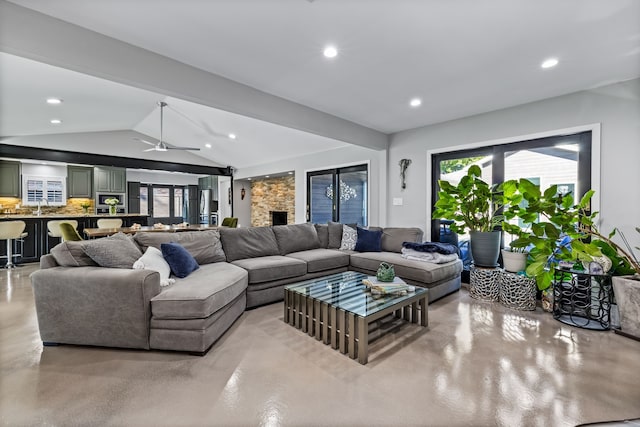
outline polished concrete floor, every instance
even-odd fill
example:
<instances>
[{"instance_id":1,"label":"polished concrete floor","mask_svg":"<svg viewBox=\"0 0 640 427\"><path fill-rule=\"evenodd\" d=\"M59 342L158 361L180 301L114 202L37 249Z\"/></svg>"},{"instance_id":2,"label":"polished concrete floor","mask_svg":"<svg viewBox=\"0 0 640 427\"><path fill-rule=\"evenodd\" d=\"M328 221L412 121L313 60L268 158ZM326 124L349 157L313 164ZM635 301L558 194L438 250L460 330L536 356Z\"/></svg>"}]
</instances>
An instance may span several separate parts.
<instances>
[{"instance_id":1,"label":"polished concrete floor","mask_svg":"<svg viewBox=\"0 0 640 427\"><path fill-rule=\"evenodd\" d=\"M10 272L0 270L0 425L13 426L234 426L304 426L308 425L385 426L423 425L428 426L572 426L583 423L640 417L640 343L608 332L587 331L563 325L542 311L520 312L471 299L465 289L429 306L430 328L406 324L372 342L369 363L363 366L282 322L282 304L275 304L246 312L204 358L176 353L65 346L43 348L40 341L29 276L38 266L28 265Z\"/></svg>"}]
</instances>

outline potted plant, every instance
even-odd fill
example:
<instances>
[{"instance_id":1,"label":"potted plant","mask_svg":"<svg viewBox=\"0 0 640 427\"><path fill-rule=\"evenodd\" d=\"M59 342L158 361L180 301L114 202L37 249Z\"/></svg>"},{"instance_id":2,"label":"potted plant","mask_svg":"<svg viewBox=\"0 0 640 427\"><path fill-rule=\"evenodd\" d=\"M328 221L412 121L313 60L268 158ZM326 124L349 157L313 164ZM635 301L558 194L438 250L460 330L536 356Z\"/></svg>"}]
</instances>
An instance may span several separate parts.
<instances>
[{"instance_id":1,"label":"potted plant","mask_svg":"<svg viewBox=\"0 0 640 427\"><path fill-rule=\"evenodd\" d=\"M471 254L475 265L481 267L496 267L500 251L500 241L501 233L495 229L502 221L502 216L497 214L500 200L495 186L490 186L481 179L481 168L477 165L472 165L456 186L444 180L439 181L440 190L433 214L433 219L446 219L454 221L449 227L456 233L463 234L469 231Z\"/></svg>"},{"instance_id":2,"label":"potted plant","mask_svg":"<svg viewBox=\"0 0 640 427\"><path fill-rule=\"evenodd\" d=\"M538 220L539 215L535 212L527 210L527 204L525 200L525 194L535 194L535 187L538 187L530 181L525 179L519 180L509 180L500 185L500 189L503 199L503 215L502 230L514 237L509 244L510 250L502 249L502 254L504 269L510 272L517 273L525 270L529 253L528 249L532 244L530 237L533 224Z\"/></svg>"}]
</instances>

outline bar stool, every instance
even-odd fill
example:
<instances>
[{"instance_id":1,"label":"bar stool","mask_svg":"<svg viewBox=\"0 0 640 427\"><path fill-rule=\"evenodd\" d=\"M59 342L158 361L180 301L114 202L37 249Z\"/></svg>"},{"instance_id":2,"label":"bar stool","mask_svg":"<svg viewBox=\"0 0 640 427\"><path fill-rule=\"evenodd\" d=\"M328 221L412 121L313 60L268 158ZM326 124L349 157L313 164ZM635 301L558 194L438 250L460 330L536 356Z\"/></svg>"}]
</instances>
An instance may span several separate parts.
<instances>
[{"instance_id":1,"label":"bar stool","mask_svg":"<svg viewBox=\"0 0 640 427\"><path fill-rule=\"evenodd\" d=\"M52 237L59 237L62 243L64 240L62 233L60 229L60 223L67 223L72 224L73 228L77 230L78 222L75 220L51 220L53 221L48 221L47 225L48 231L48 235Z\"/></svg>"},{"instance_id":2,"label":"bar stool","mask_svg":"<svg viewBox=\"0 0 640 427\"><path fill-rule=\"evenodd\" d=\"M4 222L0 222L0 240L7 240L7 262L4 267L8 269L15 268L16 266L13 262L13 257L17 255L23 255L21 254L13 255L13 240L20 239L23 235L27 224L23 221L8 221Z\"/></svg>"},{"instance_id":3,"label":"bar stool","mask_svg":"<svg viewBox=\"0 0 640 427\"><path fill-rule=\"evenodd\" d=\"M102 218L104 219L98 219L97 223L97 227L100 228L121 228L123 223L122 219L118 218L112 219L106 219Z\"/></svg>"}]
</instances>

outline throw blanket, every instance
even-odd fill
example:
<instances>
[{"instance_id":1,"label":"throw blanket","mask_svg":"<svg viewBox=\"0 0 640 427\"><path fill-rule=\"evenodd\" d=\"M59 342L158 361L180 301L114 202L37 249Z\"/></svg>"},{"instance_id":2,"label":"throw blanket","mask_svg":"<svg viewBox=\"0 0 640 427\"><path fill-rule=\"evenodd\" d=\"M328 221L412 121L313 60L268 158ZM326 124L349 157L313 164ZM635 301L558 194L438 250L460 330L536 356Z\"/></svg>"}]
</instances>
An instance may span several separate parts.
<instances>
[{"instance_id":1,"label":"throw blanket","mask_svg":"<svg viewBox=\"0 0 640 427\"><path fill-rule=\"evenodd\" d=\"M431 253L436 253L448 255L451 254L458 254L458 247L450 243L432 242L417 243L413 242L403 242L403 248L411 249L418 252Z\"/></svg>"},{"instance_id":2,"label":"throw blanket","mask_svg":"<svg viewBox=\"0 0 640 427\"><path fill-rule=\"evenodd\" d=\"M439 264L449 262L458 259L458 255L456 253L450 254L443 254L436 252L423 252L412 249L406 248L402 248L402 257L411 260L421 261L434 263Z\"/></svg>"}]
</instances>

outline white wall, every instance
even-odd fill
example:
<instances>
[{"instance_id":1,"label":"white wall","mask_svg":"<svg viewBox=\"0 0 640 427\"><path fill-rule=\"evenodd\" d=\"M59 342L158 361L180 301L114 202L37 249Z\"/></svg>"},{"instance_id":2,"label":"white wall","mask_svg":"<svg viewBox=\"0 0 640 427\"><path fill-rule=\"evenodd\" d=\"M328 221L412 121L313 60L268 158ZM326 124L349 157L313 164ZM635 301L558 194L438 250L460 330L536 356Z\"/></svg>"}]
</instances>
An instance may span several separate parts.
<instances>
[{"instance_id":1,"label":"white wall","mask_svg":"<svg viewBox=\"0 0 640 427\"><path fill-rule=\"evenodd\" d=\"M295 220L296 224L306 222L306 173L309 171L326 169L337 167L367 163L369 167L369 225L386 226L386 213L384 206L387 199L386 195L387 183L386 150L375 150L354 146L346 147L291 159L236 171L234 178L239 180L254 177L280 173L294 170L296 183ZM233 191L239 191L236 186ZM236 200L236 210L238 205Z\"/></svg>"},{"instance_id":2,"label":"white wall","mask_svg":"<svg viewBox=\"0 0 640 427\"><path fill-rule=\"evenodd\" d=\"M424 228L431 214L427 210L427 188L431 183L427 173L427 150L444 148L454 150L457 146L523 135L527 135L597 123L601 123L601 153L600 206L601 230L608 233L612 227L619 227L636 246L640 244L640 235L634 231L634 226L640 226L640 148L640 79L633 80L470 117L392 134L389 152L389 198L402 197L404 202L403 206L389 206L388 211L389 226L417 224ZM407 190L401 192L398 162L403 158L410 158L413 162L407 171Z\"/></svg>"},{"instance_id":3,"label":"white wall","mask_svg":"<svg viewBox=\"0 0 640 427\"><path fill-rule=\"evenodd\" d=\"M238 217L238 227L247 227L251 226L251 181L245 180L234 180L233 187L233 203L234 217ZM245 197L243 201L241 198L241 191L243 187L245 190Z\"/></svg>"}]
</instances>

